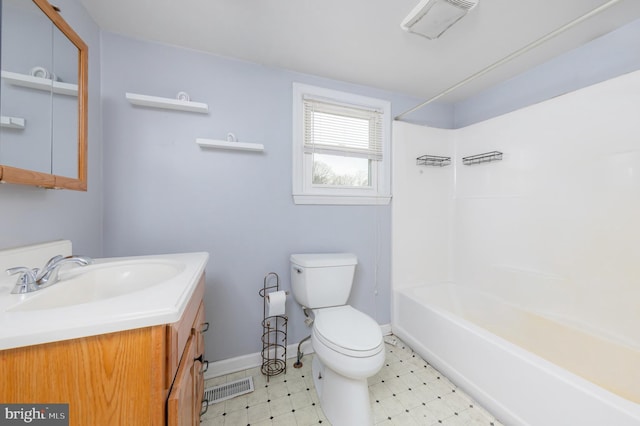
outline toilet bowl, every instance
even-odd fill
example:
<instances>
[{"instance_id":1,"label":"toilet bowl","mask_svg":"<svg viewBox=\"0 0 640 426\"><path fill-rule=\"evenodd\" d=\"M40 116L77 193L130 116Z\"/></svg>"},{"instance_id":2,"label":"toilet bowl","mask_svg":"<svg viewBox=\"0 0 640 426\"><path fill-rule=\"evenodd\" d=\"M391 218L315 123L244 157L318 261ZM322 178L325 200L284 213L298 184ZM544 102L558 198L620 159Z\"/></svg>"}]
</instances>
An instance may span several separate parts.
<instances>
[{"instance_id":1,"label":"toilet bowl","mask_svg":"<svg viewBox=\"0 0 640 426\"><path fill-rule=\"evenodd\" d=\"M326 416L333 426L350 425L356 426L372 425L373 421L369 398L367 378L376 374L383 366L385 359L385 350L383 338L379 325L371 318L348 305L339 307L314 310L315 318L311 340L315 353L312 369L315 385L321 405Z\"/></svg>"},{"instance_id":2,"label":"toilet bowl","mask_svg":"<svg viewBox=\"0 0 640 426\"><path fill-rule=\"evenodd\" d=\"M380 327L372 318L348 305L314 310L315 317L311 340L313 348L324 364L339 374L352 379L360 379L369 377L377 373L383 365L384 359L384 343Z\"/></svg>"}]
</instances>

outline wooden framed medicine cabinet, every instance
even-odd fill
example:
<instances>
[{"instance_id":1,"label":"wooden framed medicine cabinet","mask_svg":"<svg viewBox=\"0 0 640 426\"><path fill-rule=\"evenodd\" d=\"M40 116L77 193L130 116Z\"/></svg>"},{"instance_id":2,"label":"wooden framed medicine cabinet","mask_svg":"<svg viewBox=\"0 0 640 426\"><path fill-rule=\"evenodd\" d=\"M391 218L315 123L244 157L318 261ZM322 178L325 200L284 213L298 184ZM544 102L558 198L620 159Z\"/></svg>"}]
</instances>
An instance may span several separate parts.
<instances>
[{"instance_id":1,"label":"wooden framed medicine cabinet","mask_svg":"<svg viewBox=\"0 0 640 426\"><path fill-rule=\"evenodd\" d=\"M58 9L44 0L3 0L2 5L2 42L1 51L2 86L0 90L0 111L2 118L0 129L0 182L37 186L47 188L87 191L87 157L88 47L80 37L62 17Z\"/></svg>"}]
</instances>

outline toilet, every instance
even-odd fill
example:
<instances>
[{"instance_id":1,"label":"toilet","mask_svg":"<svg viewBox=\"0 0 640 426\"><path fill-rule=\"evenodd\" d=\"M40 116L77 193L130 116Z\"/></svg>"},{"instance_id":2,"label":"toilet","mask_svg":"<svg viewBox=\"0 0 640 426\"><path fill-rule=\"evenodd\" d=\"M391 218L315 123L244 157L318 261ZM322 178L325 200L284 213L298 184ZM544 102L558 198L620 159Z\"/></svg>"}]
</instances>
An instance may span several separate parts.
<instances>
[{"instance_id":1,"label":"toilet","mask_svg":"<svg viewBox=\"0 0 640 426\"><path fill-rule=\"evenodd\" d=\"M367 378L376 374L383 366L385 359L385 350L382 332L377 322L367 315L346 304L351 291L357 258L353 253L332 253L330 254L294 254L290 256L292 292L296 301L305 308L311 309L314 315L311 337L311 341L315 354L312 364L312 369L315 386L323 412L332 425L366 426L374 424L369 398Z\"/></svg>"}]
</instances>

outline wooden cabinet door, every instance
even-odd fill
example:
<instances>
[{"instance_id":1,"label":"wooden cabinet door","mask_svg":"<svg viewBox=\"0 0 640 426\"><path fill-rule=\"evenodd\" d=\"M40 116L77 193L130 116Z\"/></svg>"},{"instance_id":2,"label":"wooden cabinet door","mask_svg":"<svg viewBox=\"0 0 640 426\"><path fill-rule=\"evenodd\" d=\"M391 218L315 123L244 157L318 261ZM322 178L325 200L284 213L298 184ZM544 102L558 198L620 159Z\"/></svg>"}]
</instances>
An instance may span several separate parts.
<instances>
[{"instance_id":1,"label":"wooden cabinet door","mask_svg":"<svg viewBox=\"0 0 640 426\"><path fill-rule=\"evenodd\" d=\"M191 426L199 424L199 413L200 401L196 401L195 386L195 378L199 373L200 363L194 363L196 344L193 333L188 340L171 392L167 401L167 420L169 426Z\"/></svg>"},{"instance_id":2,"label":"wooden cabinet door","mask_svg":"<svg viewBox=\"0 0 640 426\"><path fill-rule=\"evenodd\" d=\"M165 376L156 372L162 372L166 357L164 343L166 331L164 326L154 326L17 348L0 351L0 403L69 403L69 426L102 425L147 425L160 426L165 424ZM39 423L35 420L31 425Z\"/></svg>"}]
</instances>

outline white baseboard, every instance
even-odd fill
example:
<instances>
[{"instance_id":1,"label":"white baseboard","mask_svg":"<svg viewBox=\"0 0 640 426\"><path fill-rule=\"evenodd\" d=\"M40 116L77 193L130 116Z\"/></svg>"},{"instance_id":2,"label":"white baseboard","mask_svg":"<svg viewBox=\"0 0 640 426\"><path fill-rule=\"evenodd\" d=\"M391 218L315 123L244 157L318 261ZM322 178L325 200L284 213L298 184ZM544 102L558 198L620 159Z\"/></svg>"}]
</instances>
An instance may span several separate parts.
<instances>
[{"instance_id":1,"label":"white baseboard","mask_svg":"<svg viewBox=\"0 0 640 426\"><path fill-rule=\"evenodd\" d=\"M261 366L262 362L261 352L256 352L254 353L240 356L210 363L208 371L205 374L205 379L209 379L236 372L252 368ZM287 345L287 359L297 358L298 343ZM306 355L314 352L309 340L302 344L301 349L304 355Z\"/></svg>"},{"instance_id":2,"label":"white baseboard","mask_svg":"<svg viewBox=\"0 0 640 426\"><path fill-rule=\"evenodd\" d=\"M387 336L392 334L392 331L391 324L385 324L380 326L382 331L383 336Z\"/></svg>"},{"instance_id":3,"label":"white baseboard","mask_svg":"<svg viewBox=\"0 0 640 426\"><path fill-rule=\"evenodd\" d=\"M259 351L254 353L240 356L223 360L211 362L208 370L205 374L205 379L209 379L260 366L262 362L262 358ZM287 359L297 358L298 343L287 345ZM309 339L301 346L301 351L306 355L314 352ZM381 330L384 336L392 334L391 324L381 325Z\"/></svg>"}]
</instances>

